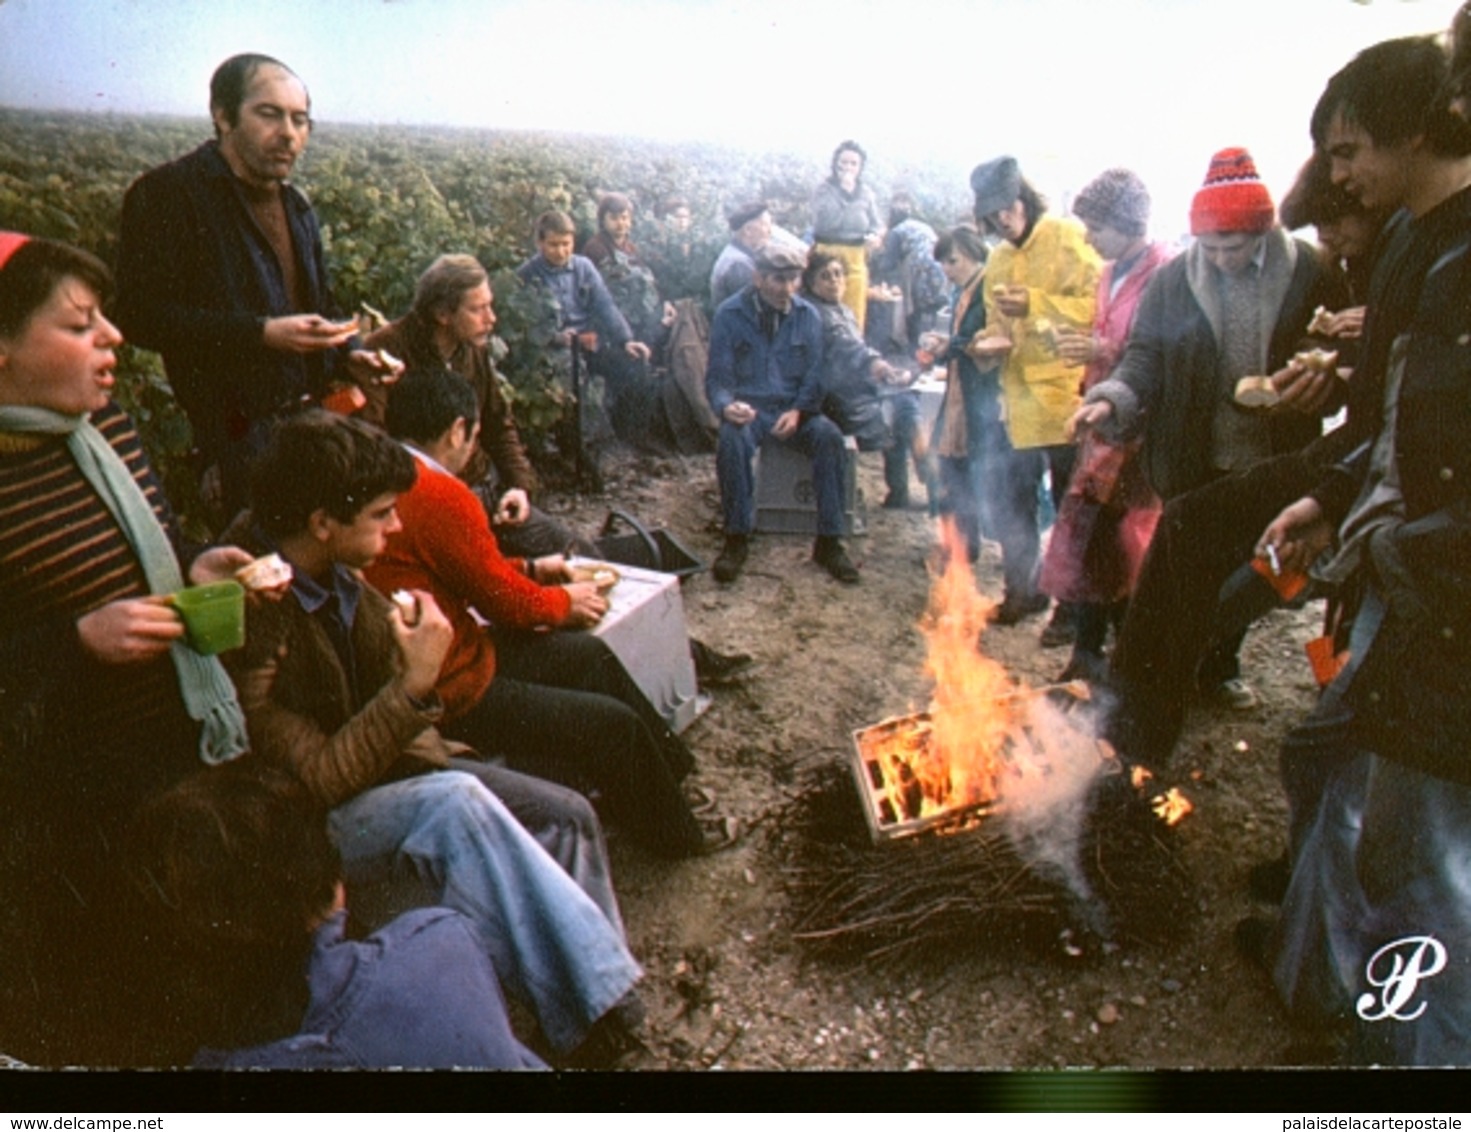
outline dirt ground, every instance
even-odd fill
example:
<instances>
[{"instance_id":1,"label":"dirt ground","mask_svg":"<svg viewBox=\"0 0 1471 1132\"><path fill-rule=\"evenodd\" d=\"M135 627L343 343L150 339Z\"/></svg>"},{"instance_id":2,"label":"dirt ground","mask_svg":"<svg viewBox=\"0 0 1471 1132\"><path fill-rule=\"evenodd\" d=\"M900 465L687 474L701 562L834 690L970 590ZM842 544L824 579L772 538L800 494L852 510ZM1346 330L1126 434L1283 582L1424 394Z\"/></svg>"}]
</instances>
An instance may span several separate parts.
<instances>
[{"instance_id":1,"label":"dirt ground","mask_svg":"<svg viewBox=\"0 0 1471 1132\"><path fill-rule=\"evenodd\" d=\"M849 544L863 581L842 587L809 561L810 540L797 536L759 536L742 579L723 588L705 571L685 581L683 601L690 632L718 650L751 653L757 664L735 686L714 690L712 706L685 734L698 758L697 780L751 830L737 847L719 855L673 864L651 859L612 830L613 865L633 950L645 967L649 1049L623 1064L642 1069L739 1069L1258 1068L1280 1064L1293 1035L1263 975L1236 956L1230 930L1241 917L1264 910L1246 895L1245 870L1281 847L1286 812L1276 778L1276 739L1311 707L1312 681L1301 647L1321 622L1321 607L1275 613L1248 636L1243 671L1262 696L1258 708L1243 713L1196 704L1171 770L1196 806L1176 834L1190 899L1170 942L1104 944L1075 957L1065 941L1024 947L1001 932L923 960L894 965L819 957L793 935L799 912L791 880L813 848L793 819L802 794L848 759L852 730L927 704L919 628L930 586L925 564L935 533L916 484L914 510L885 511L878 454L865 454L858 469L868 532ZM614 504L670 532L708 564L721 545L713 457L613 460L604 494L548 501L581 529L593 529ZM1040 648L1041 618L986 632L983 649L1029 686L1054 680L1069 650ZM999 598L999 561L989 543L976 575L982 591Z\"/></svg>"}]
</instances>

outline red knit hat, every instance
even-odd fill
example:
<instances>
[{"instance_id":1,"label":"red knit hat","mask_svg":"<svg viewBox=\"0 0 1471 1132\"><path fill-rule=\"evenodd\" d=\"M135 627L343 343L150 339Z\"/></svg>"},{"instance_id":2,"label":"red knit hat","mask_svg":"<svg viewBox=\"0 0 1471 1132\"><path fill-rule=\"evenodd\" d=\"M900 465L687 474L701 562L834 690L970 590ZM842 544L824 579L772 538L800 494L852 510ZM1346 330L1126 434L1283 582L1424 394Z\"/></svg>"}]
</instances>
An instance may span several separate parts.
<instances>
[{"instance_id":1,"label":"red knit hat","mask_svg":"<svg viewBox=\"0 0 1471 1132\"><path fill-rule=\"evenodd\" d=\"M1275 225L1275 210L1269 192L1261 181L1251 155L1245 148L1227 148L1213 155L1203 187L1194 195L1190 212L1192 235L1231 232L1265 233Z\"/></svg>"},{"instance_id":2,"label":"red knit hat","mask_svg":"<svg viewBox=\"0 0 1471 1132\"><path fill-rule=\"evenodd\" d=\"M11 231L0 231L0 269L14 252L29 241L31 237L28 235Z\"/></svg>"}]
</instances>

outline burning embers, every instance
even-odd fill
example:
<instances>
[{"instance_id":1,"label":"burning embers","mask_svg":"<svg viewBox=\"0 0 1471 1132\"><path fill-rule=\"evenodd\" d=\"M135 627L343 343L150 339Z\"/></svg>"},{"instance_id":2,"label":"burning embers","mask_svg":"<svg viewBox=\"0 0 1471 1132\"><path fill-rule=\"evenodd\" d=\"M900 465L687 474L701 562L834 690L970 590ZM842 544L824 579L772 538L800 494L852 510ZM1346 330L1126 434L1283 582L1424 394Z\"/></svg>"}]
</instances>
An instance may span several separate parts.
<instances>
[{"instance_id":1,"label":"burning embers","mask_svg":"<svg viewBox=\"0 0 1471 1132\"><path fill-rule=\"evenodd\" d=\"M1176 787L1171 787L1161 793L1155 794L1150 800L1151 809L1157 817L1167 825L1174 826L1193 810L1193 805L1185 795ZM1131 771L1131 785L1142 794L1147 793L1153 777L1150 771L1141 766L1134 766Z\"/></svg>"}]
</instances>

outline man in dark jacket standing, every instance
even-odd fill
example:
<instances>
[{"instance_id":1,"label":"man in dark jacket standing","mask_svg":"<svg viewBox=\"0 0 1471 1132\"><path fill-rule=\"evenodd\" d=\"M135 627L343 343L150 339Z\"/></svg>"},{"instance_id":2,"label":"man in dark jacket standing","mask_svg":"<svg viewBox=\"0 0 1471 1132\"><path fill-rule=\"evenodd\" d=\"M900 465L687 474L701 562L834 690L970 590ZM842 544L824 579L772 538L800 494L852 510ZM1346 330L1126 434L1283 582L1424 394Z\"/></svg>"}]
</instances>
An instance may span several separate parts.
<instances>
[{"instance_id":1,"label":"man in dark jacket standing","mask_svg":"<svg viewBox=\"0 0 1471 1132\"><path fill-rule=\"evenodd\" d=\"M245 503L247 460L263 446L272 419L293 412L353 372L364 381L387 367L365 351L354 351L356 322L342 320L330 293L318 223L309 201L287 180L310 139L310 97L302 81L284 65L268 56L247 54L225 60L211 79L210 110L217 137L185 156L145 174L129 188L123 207L118 268L118 321L132 341L163 355L169 380L192 425L196 445L208 464L218 464L223 502L230 513Z\"/></svg>"},{"instance_id":2,"label":"man in dark jacket standing","mask_svg":"<svg viewBox=\"0 0 1471 1132\"><path fill-rule=\"evenodd\" d=\"M842 544L844 439L836 424L822 414L823 326L818 310L796 294L806 259L805 252L769 243L756 254L754 281L721 304L714 317L706 384L709 403L721 420L717 451L717 472L724 516L725 544L711 571L720 583L734 582L746 562L756 513L753 459L766 436L794 446L812 459L818 533L812 557L840 582L854 584L860 579Z\"/></svg>"},{"instance_id":3,"label":"man in dark jacket standing","mask_svg":"<svg viewBox=\"0 0 1471 1132\"><path fill-rule=\"evenodd\" d=\"M1471 134L1464 92L1471 88L1471 29L1463 14L1456 29L1459 97L1446 106L1440 48L1430 37L1385 42L1363 52L1331 79L1313 116L1314 140L1331 162L1332 178L1370 207L1403 208L1391 225L1369 295L1362 361L1352 383L1349 427L1366 441L1311 492L1267 525L1258 549L1276 554L1285 569L1309 569L1355 604L1344 667L1311 714L1283 744L1281 766L1290 806L1290 874L1278 930L1263 921L1246 921L1237 940L1272 964L1276 986L1295 1016L1349 1042L1339 1053L1355 1064L1464 1065L1471 1042L1471 901L1471 764L1467 758L1471 665L1471 413Z\"/></svg>"}]
</instances>

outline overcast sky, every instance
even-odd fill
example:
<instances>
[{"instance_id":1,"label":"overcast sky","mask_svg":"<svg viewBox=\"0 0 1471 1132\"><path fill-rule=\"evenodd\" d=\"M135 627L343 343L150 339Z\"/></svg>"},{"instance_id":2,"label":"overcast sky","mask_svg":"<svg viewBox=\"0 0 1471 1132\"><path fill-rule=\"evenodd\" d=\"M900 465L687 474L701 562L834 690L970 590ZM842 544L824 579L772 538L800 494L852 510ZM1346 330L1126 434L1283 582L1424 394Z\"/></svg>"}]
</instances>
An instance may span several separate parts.
<instances>
[{"instance_id":1,"label":"overcast sky","mask_svg":"<svg viewBox=\"0 0 1471 1132\"><path fill-rule=\"evenodd\" d=\"M0 0L0 105L205 115L209 74L224 57L247 49L278 56L306 79L318 122L432 123L699 139L826 156L840 138L853 137L894 165L931 159L963 170L998 153L1012 152L1043 192L1062 197L1108 165L1129 165L1145 177L1156 197L1156 230L1176 234L1213 151L1245 144L1279 198L1308 152L1307 118L1325 80L1356 51L1385 37L1442 30L1455 8L1454 0L840 0L166 0Z\"/></svg>"}]
</instances>

